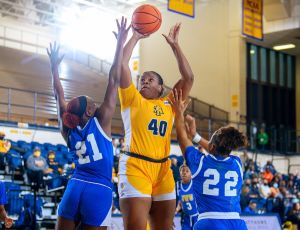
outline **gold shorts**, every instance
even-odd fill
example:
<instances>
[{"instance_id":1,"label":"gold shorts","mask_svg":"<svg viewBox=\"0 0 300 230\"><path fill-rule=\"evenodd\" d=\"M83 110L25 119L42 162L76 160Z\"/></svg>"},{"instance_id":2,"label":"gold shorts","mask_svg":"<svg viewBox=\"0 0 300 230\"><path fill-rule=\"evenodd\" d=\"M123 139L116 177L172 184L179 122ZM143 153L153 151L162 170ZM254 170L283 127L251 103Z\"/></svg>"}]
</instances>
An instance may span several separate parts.
<instances>
[{"instance_id":1,"label":"gold shorts","mask_svg":"<svg viewBox=\"0 0 300 230\"><path fill-rule=\"evenodd\" d=\"M176 199L175 188L175 184L172 171L170 167L171 163L170 159L163 163L155 163L121 154L119 164L119 180L118 189L120 198L141 197L151 197L155 201L171 200Z\"/></svg>"}]
</instances>

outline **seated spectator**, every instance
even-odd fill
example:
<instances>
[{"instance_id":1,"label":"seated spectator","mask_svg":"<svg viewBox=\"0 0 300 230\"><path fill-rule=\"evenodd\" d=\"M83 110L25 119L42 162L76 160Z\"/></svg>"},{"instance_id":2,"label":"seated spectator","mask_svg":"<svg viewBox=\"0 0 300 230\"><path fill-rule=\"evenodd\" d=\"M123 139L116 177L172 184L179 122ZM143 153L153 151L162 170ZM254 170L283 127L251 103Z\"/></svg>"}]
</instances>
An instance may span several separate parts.
<instances>
[{"instance_id":1,"label":"seated spectator","mask_svg":"<svg viewBox=\"0 0 300 230\"><path fill-rule=\"evenodd\" d=\"M259 188L258 183L258 179L257 175L253 175L253 176L250 188L249 197L252 198L260 198Z\"/></svg>"},{"instance_id":2,"label":"seated spectator","mask_svg":"<svg viewBox=\"0 0 300 230\"><path fill-rule=\"evenodd\" d=\"M256 210L257 206L256 202L254 200L250 200L249 205L244 209L243 213L246 214L256 214Z\"/></svg>"},{"instance_id":3,"label":"seated spectator","mask_svg":"<svg viewBox=\"0 0 300 230\"><path fill-rule=\"evenodd\" d=\"M124 138L119 138L119 143L118 148L121 152L122 149L123 151L125 147L125 143Z\"/></svg>"},{"instance_id":4,"label":"seated spectator","mask_svg":"<svg viewBox=\"0 0 300 230\"><path fill-rule=\"evenodd\" d=\"M263 173L264 180L265 179L269 182L267 183L271 183L271 181L272 181L274 176L273 175L271 171L270 167L266 167L265 171Z\"/></svg>"},{"instance_id":5,"label":"seated spectator","mask_svg":"<svg viewBox=\"0 0 300 230\"><path fill-rule=\"evenodd\" d=\"M47 163L49 167L47 171L47 173L51 173L59 175L62 174L63 170L60 166L58 162L57 162L55 158L56 158L56 154L55 151L51 150L48 152Z\"/></svg>"},{"instance_id":6,"label":"seated spectator","mask_svg":"<svg viewBox=\"0 0 300 230\"><path fill-rule=\"evenodd\" d=\"M5 154L10 150L11 146L11 142L7 140L5 140L5 134L4 132L0 132L0 152L1 154Z\"/></svg>"},{"instance_id":7,"label":"seated spectator","mask_svg":"<svg viewBox=\"0 0 300 230\"><path fill-rule=\"evenodd\" d=\"M272 161L268 160L270 161L267 161L267 162L263 169L264 169L265 172L266 168L269 168L272 174L275 175L276 174L276 170L273 164L272 165Z\"/></svg>"},{"instance_id":8,"label":"seated spectator","mask_svg":"<svg viewBox=\"0 0 300 230\"><path fill-rule=\"evenodd\" d=\"M287 188L290 194L292 194L296 193L297 189L295 186L295 184L293 180L289 180L287 183Z\"/></svg>"},{"instance_id":9,"label":"seated spectator","mask_svg":"<svg viewBox=\"0 0 300 230\"><path fill-rule=\"evenodd\" d=\"M271 192L272 193L267 180L265 178L263 181L263 185L262 183L259 188L260 196L265 199L267 199L271 196Z\"/></svg>"},{"instance_id":10,"label":"seated spectator","mask_svg":"<svg viewBox=\"0 0 300 230\"><path fill-rule=\"evenodd\" d=\"M41 152L39 148L37 147L36 147L33 152L33 154L29 156L26 163L27 167L27 173L29 181L31 184L33 183L35 187L34 188L38 189L43 183L43 175L49 172L48 170L49 168L47 162L45 158L41 156Z\"/></svg>"},{"instance_id":11,"label":"seated spectator","mask_svg":"<svg viewBox=\"0 0 300 230\"><path fill-rule=\"evenodd\" d=\"M273 184L270 189L271 191L271 195L269 195L273 198L276 198L278 196L279 192L278 183L273 183Z\"/></svg>"},{"instance_id":12,"label":"seated spectator","mask_svg":"<svg viewBox=\"0 0 300 230\"><path fill-rule=\"evenodd\" d=\"M289 213L288 212L287 221L291 221L293 225L296 225L300 230L300 206L299 202L294 202L296 203L293 203L292 209Z\"/></svg>"},{"instance_id":13,"label":"seated spectator","mask_svg":"<svg viewBox=\"0 0 300 230\"><path fill-rule=\"evenodd\" d=\"M253 175L256 174L255 169L254 163L253 165L250 165L244 174L244 179L248 179L252 178Z\"/></svg>"},{"instance_id":14,"label":"seated spectator","mask_svg":"<svg viewBox=\"0 0 300 230\"><path fill-rule=\"evenodd\" d=\"M5 228L11 228L13 224L13 220L9 217L8 216L5 210L4 206L7 202L6 195L5 184L2 182L0 182L0 220L4 222L5 226Z\"/></svg>"}]
</instances>

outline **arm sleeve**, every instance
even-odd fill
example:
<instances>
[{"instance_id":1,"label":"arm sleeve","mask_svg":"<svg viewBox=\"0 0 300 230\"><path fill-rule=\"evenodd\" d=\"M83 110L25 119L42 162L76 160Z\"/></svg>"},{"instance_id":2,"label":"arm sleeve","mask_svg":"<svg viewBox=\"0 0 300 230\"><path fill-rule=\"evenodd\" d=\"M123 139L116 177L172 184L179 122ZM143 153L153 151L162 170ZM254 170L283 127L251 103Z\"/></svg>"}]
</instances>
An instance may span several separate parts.
<instances>
[{"instance_id":1,"label":"arm sleeve","mask_svg":"<svg viewBox=\"0 0 300 230\"><path fill-rule=\"evenodd\" d=\"M141 96L137 89L136 88L132 82L129 87L125 88L119 88L118 90L121 107L121 111L125 110L126 109L131 106L136 99Z\"/></svg>"},{"instance_id":2,"label":"arm sleeve","mask_svg":"<svg viewBox=\"0 0 300 230\"><path fill-rule=\"evenodd\" d=\"M185 151L185 156L186 162L191 171L192 175L195 174L198 169L202 155L203 156L205 155L202 153L197 149L193 146L188 146Z\"/></svg>"}]
</instances>

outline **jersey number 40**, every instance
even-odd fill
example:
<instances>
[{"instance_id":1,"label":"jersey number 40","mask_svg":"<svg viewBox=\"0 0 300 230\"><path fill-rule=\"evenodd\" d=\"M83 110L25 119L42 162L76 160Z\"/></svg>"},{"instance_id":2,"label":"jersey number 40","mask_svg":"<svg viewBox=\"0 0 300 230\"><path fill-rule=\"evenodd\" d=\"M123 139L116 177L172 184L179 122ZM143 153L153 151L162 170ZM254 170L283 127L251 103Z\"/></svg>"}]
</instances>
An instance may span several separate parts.
<instances>
[{"instance_id":1,"label":"jersey number 40","mask_svg":"<svg viewBox=\"0 0 300 230\"><path fill-rule=\"evenodd\" d=\"M159 122L157 119L152 119L148 125L148 130L152 131L153 135L158 135L158 134L163 137L165 136L167 128L167 122L162 120L162 121Z\"/></svg>"},{"instance_id":2,"label":"jersey number 40","mask_svg":"<svg viewBox=\"0 0 300 230\"><path fill-rule=\"evenodd\" d=\"M76 155L79 157L78 162L80 164L86 164L91 162L91 160L89 155L83 156L86 152L87 148L86 147L86 141L78 141L75 146L76 150ZM92 148L93 155L91 156L93 159L93 161L101 160L103 157L101 152L100 152L96 142L95 137L93 133L92 133L87 136L87 140L90 144Z\"/></svg>"}]
</instances>

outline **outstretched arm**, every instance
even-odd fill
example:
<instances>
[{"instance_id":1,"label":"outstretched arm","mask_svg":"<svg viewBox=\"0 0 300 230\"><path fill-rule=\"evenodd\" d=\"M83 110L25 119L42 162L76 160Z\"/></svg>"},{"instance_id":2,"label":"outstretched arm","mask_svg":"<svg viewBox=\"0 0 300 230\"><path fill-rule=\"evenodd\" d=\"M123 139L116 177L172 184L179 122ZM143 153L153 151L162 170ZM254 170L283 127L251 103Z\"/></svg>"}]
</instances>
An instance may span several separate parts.
<instances>
[{"instance_id":1,"label":"outstretched arm","mask_svg":"<svg viewBox=\"0 0 300 230\"><path fill-rule=\"evenodd\" d=\"M8 217L8 216L5 210L4 205L0 205L0 220L4 222L6 228L11 228L13 224L13 222L12 218Z\"/></svg>"},{"instance_id":2,"label":"outstretched arm","mask_svg":"<svg viewBox=\"0 0 300 230\"><path fill-rule=\"evenodd\" d=\"M184 115L184 111L185 111L189 101L185 100L184 102L182 93L183 94L182 90L177 91L176 87L173 91L173 97L170 102L171 102L173 109L175 113L175 122L177 137L180 147L184 157L185 157L185 151L188 146L193 146L193 142L189 139L185 126Z\"/></svg>"},{"instance_id":3,"label":"outstretched arm","mask_svg":"<svg viewBox=\"0 0 300 230\"><path fill-rule=\"evenodd\" d=\"M182 96L184 100L187 98L192 87L194 79L194 75L188 61L182 51L180 46L178 42L178 38L181 25L182 24L178 23L176 25L171 28L169 33L168 36L164 34L163 35L168 43L171 47L176 58L181 76L181 79L174 85L173 89L177 89L178 93L181 89L182 91Z\"/></svg>"},{"instance_id":4,"label":"outstretched arm","mask_svg":"<svg viewBox=\"0 0 300 230\"><path fill-rule=\"evenodd\" d=\"M143 35L133 30L133 34L132 36L125 46L124 49L122 64L122 77L120 82L120 86L121 88L125 88L129 87L132 81L131 70L130 72L129 63L130 59L132 55L132 53L135 47L139 40L143 38L148 37L148 35Z\"/></svg>"},{"instance_id":5,"label":"outstretched arm","mask_svg":"<svg viewBox=\"0 0 300 230\"><path fill-rule=\"evenodd\" d=\"M208 145L209 141L199 135L196 131L196 125L195 118L189 115L186 115L185 119L185 123L187 132L190 139L191 140L196 140L196 142L201 146L208 152ZM200 139L195 137L197 137L197 134ZM197 140L195 139L199 139Z\"/></svg>"},{"instance_id":6,"label":"outstretched arm","mask_svg":"<svg viewBox=\"0 0 300 230\"><path fill-rule=\"evenodd\" d=\"M99 112L97 115L98 120L106 134L111 135L111 121L115 110L117 98L117 92L120 85L121 73L121 69L123 54L123 47L125 42L127 38L128 30L129 32L130 26L126 29L127 20L123 16L120 23L117 19L118 33L114 32L114 34L117 40L117 45L116 49L113 63L109 73L109 77L108 84L105 96L104 101L100 107Z\"/></svg>"},{"instance_id":7,"label":"outstretched arm","mask_svg":"<svg viewBox=\"0 0 300 230\"><path fill-rule=\"evenodd\" d=\"M66 112L67 108L67 104L65 100L63 87L62 86L59 77L58 68L64 56L65 55L59 56L59 51L60 47L54 42L53 47L51 43L50 44L50 49L47 48L47 52L49 57L51 68L52 78L52 82L54 94L57 103L58 119L59 125L61 133L65 140L67 141L67 135L68 129L67 127L63 125L62 116L63 118L63 113Z\"/></svg>"}]
</instances>

